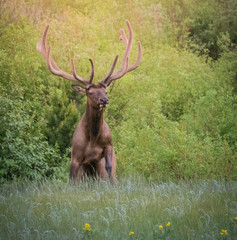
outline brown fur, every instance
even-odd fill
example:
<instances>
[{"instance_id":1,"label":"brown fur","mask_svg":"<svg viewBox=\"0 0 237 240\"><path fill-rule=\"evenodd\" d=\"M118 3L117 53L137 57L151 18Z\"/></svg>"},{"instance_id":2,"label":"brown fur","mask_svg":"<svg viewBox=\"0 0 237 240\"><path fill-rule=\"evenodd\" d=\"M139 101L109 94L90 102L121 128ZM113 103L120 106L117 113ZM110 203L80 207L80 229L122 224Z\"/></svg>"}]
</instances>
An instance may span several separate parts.
<instances>
[{"instance_id":1,"label":"brown fur","mask_svg":"<svg viewBox=\"0 0 237 240\"><path fill-rule=\"evenodd\" d=\"M112 138L110 129L104 120L103 115L104 109L106 105L101 104L101 99L107 99L106 94L106 88L100 85L94 85L86 90L87 100L86 112L85 112L74 133L72 143L71 163L70 172L70 179L74 181L80 180L85 176L98 176L105 180L109 179L113 182L116 182L116 159L114 151L113 146ZM76 85L73 90L80 92Z\"/></svg>"}]
</instances>

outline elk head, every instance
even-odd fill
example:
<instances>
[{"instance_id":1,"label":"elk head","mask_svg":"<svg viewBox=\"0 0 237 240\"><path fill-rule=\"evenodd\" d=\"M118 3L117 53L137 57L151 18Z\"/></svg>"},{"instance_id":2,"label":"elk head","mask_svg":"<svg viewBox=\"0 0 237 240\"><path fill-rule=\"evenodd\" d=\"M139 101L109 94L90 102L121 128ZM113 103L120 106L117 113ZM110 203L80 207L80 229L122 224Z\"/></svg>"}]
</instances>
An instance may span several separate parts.
<instances>
[{"instance_id":1,"label":"elk head","mask_svg":"<svg viewBox=\"0 0 237 240\"><path fill-rule=\"evenodd\" d=\"M74 90L79 93L86 94L88 103L94 108L104 109L109 102L109 101L106 95L107 93L107 89L111 83L113 81L122 77L127 73L135 69L139 66L141 60L142 52L141 44L138 40L138 54L136 62L133 65L129 66L129 58L132 47L133 37L133 31L130 22L126 20L129 32L129 37L128 39L125 32L122 28L120 31L120 38L124 43L126 47L121 66L119 70L114 73L114 70L118 59L118 55L116 56L114 61L109 71L101 81L97 84L93 84L94 70L94 65L92 60L90 58L89 60L91 64L91 71L90 76L86 79L81 77L77 75L73 59L71 61L72 65L72 69L73 75L69 74L61 70L56 64L50 55L51 50L50 45L47 49L47 35L49 28L48 24L43 35L43 36L37 44L37 49L42 55L45 59L48 67L52 74L62 77L71 81L79 83L83 85L83 87L76 85L72 86Z\"/></svg>"},{"instance_id":2,"label":"elk head","mask_svg":"<svg viewBox=\"0 0 237 240\"><path fill-rule=\"evenodd\" d=\"M107 105L109 102L109 101L106 95L107 93L107 89L104 85L98 84L91 84L91 86L85 89L77 85L72 85L72 89L73 88L75 92L82 93L87 95L87 101L89 105L95 109L103 110Z\"/></svg>"}]
</instances>

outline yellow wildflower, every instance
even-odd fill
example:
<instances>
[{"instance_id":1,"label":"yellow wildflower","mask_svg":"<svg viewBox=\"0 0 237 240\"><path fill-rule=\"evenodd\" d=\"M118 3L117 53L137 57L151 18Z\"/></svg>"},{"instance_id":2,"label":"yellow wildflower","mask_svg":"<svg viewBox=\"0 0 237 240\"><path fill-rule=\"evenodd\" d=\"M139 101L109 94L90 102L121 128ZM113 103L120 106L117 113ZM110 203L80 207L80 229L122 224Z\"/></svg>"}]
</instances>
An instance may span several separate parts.
<instances>
[{"instance_id":1,"label":"yellow wildflower","mask_svg":"<svg viewBox=\"0 0 237 240\"><path fill-rule=\"evenodd\" d=\"M162 230L163 228L163 226L161 225L159 225L159 230Z\"/></svg>"},{"instance_id":2,"label":"yellow wildflower","mask_svg":"<svg viewBox=\"0 0 237 240\"><path fill-rule=\"evenodd\" d=\"M130 236L135 234L133 233L135 232L130 232L129 234Z\"/></svg>"},{"instance_id":3,"label":"yellow wildflower","mask_svg":"<svg viewBox=\"0 0 237 240\"><path fill-rule=\"evenodd\" d=\"M86 223L84 229L88 231L91 231L91 227L90 224Z\"/></svg>"},{"instance_id":4,"label":"yellow wildflower","mask_svg":"<svg viewBox=\"0 0 237 240\"><path fill-rule=\"evenodd\" d=\"M226 236L228 234L227 230L222 229L220 234L223 235L225 234Z\"/></svg>"},{"instance_id":5,"label":"yellow wildflower","mask_svg":"<svg viewBox=\"0 0 237 240\"><path fill-rule=\"evenodd\" d=\"M237 220L237 217L235 217L234 220Z\"/></svg>"},{"instance_id":6,"label":"yellow wildflower","mask_svg":"<svg viewBox=\"0 0 237 240\"><path fill-rule=\"evenodd\" d=\"M171 224L169 221L166 225L166 227L169 227Z\"/></svg>"}]
</instances>

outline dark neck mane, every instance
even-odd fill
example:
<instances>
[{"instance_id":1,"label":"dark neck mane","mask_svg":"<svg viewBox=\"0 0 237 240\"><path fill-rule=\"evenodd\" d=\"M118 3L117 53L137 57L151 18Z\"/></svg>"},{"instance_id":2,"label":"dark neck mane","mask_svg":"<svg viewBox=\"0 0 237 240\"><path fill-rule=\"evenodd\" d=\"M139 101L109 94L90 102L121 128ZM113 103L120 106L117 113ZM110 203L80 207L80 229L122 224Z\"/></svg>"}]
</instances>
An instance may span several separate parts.
<instances>
[{"instance_id":1,"label":"dark neck mane","mask_svg":"<svg viewBox=\"0 0 237 240\"><path fill-rule=\"evenodd\" d=\"M91 140L96 139L98 138L102 130L103 122L103 109L95 108L94 108L87 103L86 112L86 121L88 136Z\"/></svg>"}]
</instances>

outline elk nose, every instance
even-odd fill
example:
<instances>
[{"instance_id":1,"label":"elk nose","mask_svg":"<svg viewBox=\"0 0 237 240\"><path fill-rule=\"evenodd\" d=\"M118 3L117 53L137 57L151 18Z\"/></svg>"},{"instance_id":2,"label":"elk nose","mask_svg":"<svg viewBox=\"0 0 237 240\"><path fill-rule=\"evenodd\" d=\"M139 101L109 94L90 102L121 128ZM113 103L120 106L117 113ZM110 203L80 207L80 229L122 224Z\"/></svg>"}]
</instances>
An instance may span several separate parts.
<instances>
[{"instance_id":1,"label":"elk nose","mask_svg":"<svg viewBox=\"0 0 237 240\"><path fill-rule=\"evenodd\" d=\"M104 97L105 98L101 98L100 100L102 104L108 104L109 102L108 98Z\"/></svg>"}]
</instances>

